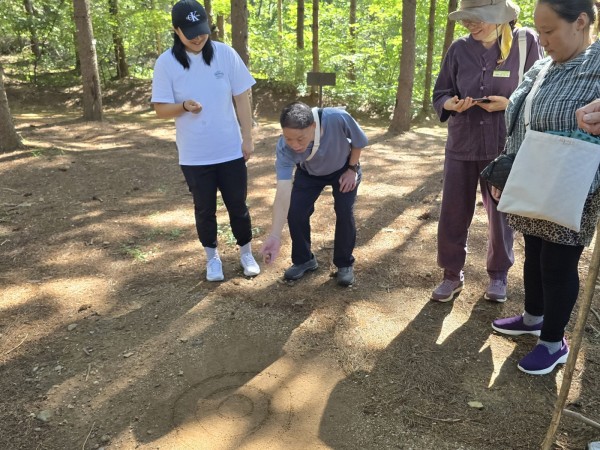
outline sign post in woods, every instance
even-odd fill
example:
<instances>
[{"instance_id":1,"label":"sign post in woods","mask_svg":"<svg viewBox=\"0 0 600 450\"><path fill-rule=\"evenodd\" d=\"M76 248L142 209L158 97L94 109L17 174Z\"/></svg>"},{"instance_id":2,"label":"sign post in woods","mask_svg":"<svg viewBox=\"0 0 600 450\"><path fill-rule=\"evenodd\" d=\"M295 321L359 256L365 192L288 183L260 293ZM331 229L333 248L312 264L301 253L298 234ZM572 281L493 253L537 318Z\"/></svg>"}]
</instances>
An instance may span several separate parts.
<instances>
[{"instance_id":1,"label":"sign post in woods","mask_svg":"<svg viewBox=\"0 0 600 450\"><path fill-rule=\"evenodd\" d=\"M319 86L319 107L322 107L322 86L335 86L336 82L336 73L311 72L307 72L307 85L312 86Z\"/></svg>"}]
</instances>

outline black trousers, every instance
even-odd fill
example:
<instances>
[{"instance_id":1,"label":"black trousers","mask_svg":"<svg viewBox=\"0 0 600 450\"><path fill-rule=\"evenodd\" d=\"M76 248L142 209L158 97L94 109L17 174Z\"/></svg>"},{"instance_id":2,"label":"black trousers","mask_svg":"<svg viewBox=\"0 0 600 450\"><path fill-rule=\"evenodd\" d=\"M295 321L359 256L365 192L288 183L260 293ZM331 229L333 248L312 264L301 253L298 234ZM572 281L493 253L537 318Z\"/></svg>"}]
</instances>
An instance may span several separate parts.
<instances>
[{"instance_id":1,"label":"black trousers","mask_svg":"<svg viewBox=\"0 0 600 450\"><path fill-rule=\"evenodd\" d=\"M525 245L524 277L525 297L525 312L537 316L545 316L540 338L545 341L552 342L561 341L578 296L579 286L578 263L584 247L557 244L529 235L524 235Z\"/></svg>"},{"instance_id":2,"label":"black trousers","mask_svg":"<svg viewBox=\"0 0 600 450\"><path fill-rule=\"evenodd\" d=\"M232 231L238 245L242 246L251 241L252 236L250 215L246 204L247 192L247 169L244 158L217 164L198 166L180 166L194 200L195 219L198 236L203 247L217 248L217 222L216 218L217 198L217 188L220 192L228 212Z\"/></svg>"},{"instance_id":3,"label":"black trousers","mask_svg":"<svg viewBox=\"0 0 600 450\"><path fill-rule=\"evenodd\" d=\"M292 262L297 265L305 263L312 258L311 245L311 233L310 218L314 211L314 204L326 186L332 186L332 193L334 200L334 208L336 217L335 228L333 262L338 268L352 266L354 262L353 252L356 241L356 231L354 215L354 207L357 195L358 186L362 177L362 173L359 167L357 184L354 190L344 193L340 192L339 178L347 170L345 166L339 170L331 174L323 176L313 176L306 171L298 167L295 173L288 216L288 224L292 241Z\"/></svg>"}]
</instances>

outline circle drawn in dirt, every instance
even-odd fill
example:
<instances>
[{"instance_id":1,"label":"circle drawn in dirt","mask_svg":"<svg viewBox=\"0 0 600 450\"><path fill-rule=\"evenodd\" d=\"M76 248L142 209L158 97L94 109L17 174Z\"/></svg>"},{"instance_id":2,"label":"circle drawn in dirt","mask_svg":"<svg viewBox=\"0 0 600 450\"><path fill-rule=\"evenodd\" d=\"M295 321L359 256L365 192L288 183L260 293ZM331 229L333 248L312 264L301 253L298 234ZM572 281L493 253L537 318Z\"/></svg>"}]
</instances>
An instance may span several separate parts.
<instances>
[{"instance_id":1,"label":"circle drawn in dirt","mask_svg":"<svg viewBox=\"0 0 600 450\"><path fill-rule=\"evenodd\" d=\"M214 440L221 443L236 441L255 433L263 427L269 428L269 434L274 437L289 429L291 418L291 395L287 387L283 386L275 375L255 372L236 372L210 377L193 386L179 396L173 407L172 425L177 431L180 440L193 442ZM272 401L276 401L277 407L271 408Z\"/></svg>"}]
</instances>

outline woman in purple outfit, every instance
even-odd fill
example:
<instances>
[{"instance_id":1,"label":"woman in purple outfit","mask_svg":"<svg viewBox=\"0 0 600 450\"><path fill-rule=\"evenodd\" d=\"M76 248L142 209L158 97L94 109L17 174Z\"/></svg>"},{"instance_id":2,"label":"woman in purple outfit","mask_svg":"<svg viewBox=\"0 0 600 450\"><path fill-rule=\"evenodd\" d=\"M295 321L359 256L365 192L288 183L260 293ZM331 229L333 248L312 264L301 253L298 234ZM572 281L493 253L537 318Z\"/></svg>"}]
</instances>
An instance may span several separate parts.
<instances>
[{"instance_id":1,"label":"woman in purple outfit","mask_svg":"<svg viewBox=\"0 0 600 450\"><path fill-rule=\"evenodd\" d=\"M433 93L433 103L441 121L448 121L448 135L445 152L443 194L438 231L438 264L444 270L443 281L432 293L432 301L449 302L464 286L463 268L466 260L468 231L474 214L478 182L481 188L483 204L487 211L488 228L487 270L490 280L484 298L501 303L506 301L507 274L514 261L513 250L513 233L507 224L505 214L498 212L480 172L504 149L506 134L504 112L508 104L508 98L518 85L523 72L528 70L542 55L542 49L535 34L529 30L514 28L520 9L510 0L462 0L459 10L449 14L450 19L459 21L471 33L453 42L444 59Z\"/></svg>"}]
</instances>

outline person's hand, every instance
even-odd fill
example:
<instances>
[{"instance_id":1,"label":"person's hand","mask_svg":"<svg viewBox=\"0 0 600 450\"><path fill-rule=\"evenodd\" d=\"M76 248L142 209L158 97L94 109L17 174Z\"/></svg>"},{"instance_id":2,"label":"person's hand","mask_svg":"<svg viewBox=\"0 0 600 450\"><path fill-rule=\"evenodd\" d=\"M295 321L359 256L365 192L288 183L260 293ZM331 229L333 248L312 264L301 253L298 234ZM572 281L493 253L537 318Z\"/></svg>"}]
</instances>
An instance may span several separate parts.
<instances>
[{"instance_id":1,"label":"person's hand","mask_svg":"<svg viewBox=\"0 0 600 450\"><path fill-rule=\"evenodd\" d=\"M202 105L194 100L184 100L183 105L184 109L191 113L198 114L203 109Z\"/></svg>"},{"instance_id":2,"label":"person's hand","mask_svg":"<svg viewBox=\"0 0 600 450\"><path fill-rule=\"evenodd\" d=\"M242 152L245 160L248 161L253 153L254 151L254 144L252 139L244 139L242 142Z\"/></svg>"},{"instance_id":3,"label":"person's hand","mask_svg":"<svg viewBox=\"0 0 600 450\"><path fill-rule=\"evenodd\" d=\"M502 111L506 110L509 102L508 98L501 96L496 96L492 95L487 97L490 101L489 103L477 102L475 104L488 112L493 112Z\"/></svg>"},{"instance_id":4,"label":"person's hand","mask_svg":"<svg viewBox=\"0 0 600 450\"><path fill-rule=\"evenodd\" d=\"M349 192L356 188L358 178L358 174L351 169L348 169L340 176L339 180L340 188L340 192L345 193Z\"/></svg>"},{"instance_id":5,"label":"person's hand","mask_svg":"<svg viewBox=\"0 0 600 450\"><path fill-rule=\"evenodd\" d=\"M458 99L458 96L455 96L449 99L444 103L443 108L449 111L454 111L460 113L465 111L470 108L476 104L471 97L467 97L464 99Z\"/></svg>"},{"instance_id":6,"label":"person's hand","mask_svg":"<svg viewBox=\"0 0 600 450\"><path fill-rule=\"evenodd\" d=\"M598 99L583 107L576 110L576 116L579 128L580 128L589 133L595 135L600 135L600 99Z\"/></svg>"},{"instance_id":7,"label":"person's hand","mask_svg":"<svg viewBox=\"0 0 600 450\"><path fill-rule=\"evenodd\" d=\"M270 264L275 261L279 253L281 245L280 239L273 235L269 235L269 237L265 241L260 249L260 253L263 257L263 263Z\"/></svg>"},{"instance_id":8,"label":"person's hand","mask_svg":"<svg viewBox=\"0 0 600 450\"><path fill-rule=\"evenodd\" d=\"M502 192L501 190L493 186L490 186L490 193L494 200L499 201L501 196Z\"/></svg>"}]
</instances>

